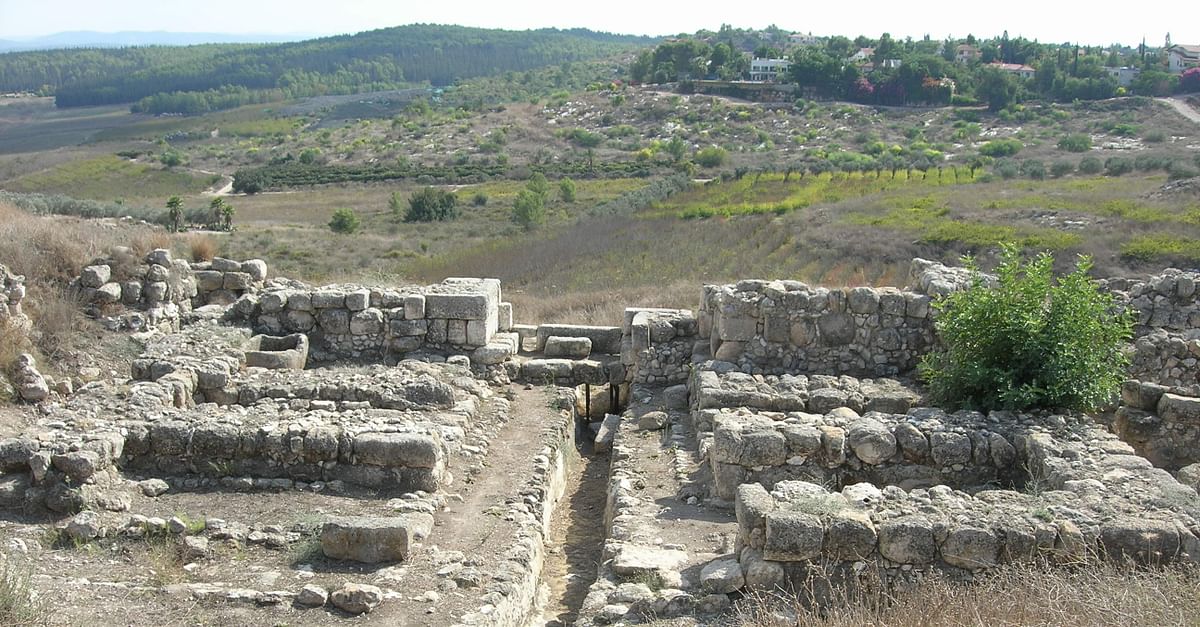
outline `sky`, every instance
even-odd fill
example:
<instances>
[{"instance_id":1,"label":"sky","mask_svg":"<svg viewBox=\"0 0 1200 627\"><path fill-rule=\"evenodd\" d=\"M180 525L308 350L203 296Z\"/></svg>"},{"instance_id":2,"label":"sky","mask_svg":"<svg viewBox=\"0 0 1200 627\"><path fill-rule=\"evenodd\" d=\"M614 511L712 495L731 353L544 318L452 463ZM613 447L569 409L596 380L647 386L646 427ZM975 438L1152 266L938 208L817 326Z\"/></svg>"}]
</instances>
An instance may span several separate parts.
<instances>
[{"instance_id":1,"label":"sky","mask_svg":"<svg viewBox=\"0 0 1200 627\"><path fill-rule=\"evenodd\" d=\"M1162 45L1168 31L1175 43L1200 44L1200 3L1184 0L1139 4L1106 0L1083 2L1076 0L856 0L852 2L762 0L745 4L723 0L664 1L660 0L440 0L0 0L0 39L33 37L66 31L163 31L186 32L339 34L421 22L513 29L549 27L582 27L619 33L661 35L688 33L704 28L715 30L723 23L746 28L760 28L773 24L788 30L824 35L872 36L887 32L896 37L994 36L1003 32L1045 42L1101 45L1114 43Z\"/></svg>"}]
</instances>

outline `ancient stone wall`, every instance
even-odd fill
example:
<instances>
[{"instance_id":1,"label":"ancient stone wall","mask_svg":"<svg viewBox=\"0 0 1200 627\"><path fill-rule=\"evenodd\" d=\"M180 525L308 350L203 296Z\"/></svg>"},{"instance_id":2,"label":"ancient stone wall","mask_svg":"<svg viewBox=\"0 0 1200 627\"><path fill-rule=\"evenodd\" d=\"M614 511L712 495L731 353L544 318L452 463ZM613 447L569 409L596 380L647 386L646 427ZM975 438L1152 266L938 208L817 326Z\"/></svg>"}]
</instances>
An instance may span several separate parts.
<instances>
[{"instance_id":1,"label":"ancient stone wall","mask_svg":"<svg viewBox=\"0 0 1200 627\"><path fill-rule=\"evenodd\" d=\"M735 363L743 372L775 374L797 372L867 376L889 376L912 371L920 357L935 345L929 295L889 288L834 288L812 287L796 281L770 281L748 280L729 285L705 285L699 317L699 335L708 339L713 359Z\"/></svg>"},{"instance_id":2,"label":"ancient stone wall","mask_svg":"<svg viewBox=\"0 0 1200 627\"><path fill-rule=\"evenodd\" d=\"M624 317L622 347L622 360L629 372L629 381L642 384L667 385L685 382L689 376L695 342L699 331L698 321L690 310L627 308Z\"/></svg>"}]
</instances>

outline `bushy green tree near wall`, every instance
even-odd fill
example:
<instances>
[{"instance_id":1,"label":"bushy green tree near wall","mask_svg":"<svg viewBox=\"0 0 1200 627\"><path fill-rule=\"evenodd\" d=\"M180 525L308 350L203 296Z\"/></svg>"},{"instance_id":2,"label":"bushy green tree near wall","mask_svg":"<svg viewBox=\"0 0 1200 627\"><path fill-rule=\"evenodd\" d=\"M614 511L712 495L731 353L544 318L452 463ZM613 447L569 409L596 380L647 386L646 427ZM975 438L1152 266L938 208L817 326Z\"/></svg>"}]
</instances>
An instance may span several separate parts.
<instances>
[{"instance_id":1,"label":"bushy green tree near wall","mask_svg":"<svg viewBox=\"0 0 1200 627\"><path fill-rule=\"evenodd\" d=\"M938 311L937 329L945 349L926 355L919 368L935 402L953 408L1021 410L1035 408L1090 410L1105 405L1116 396L1128 361L1122 349L1131 337L1132 320L1110 294L1100 292L1096 283L1088 276L1092 261L1082 256L1073 272L1055 279L1052 274L1053 258L1044 253L1025 263L1015 246L1005 246L997 273L997 284L989 287L971 259L967 265L977 274L971 287L954 293L935 304Z\"/></svg>"},{"instance_id":2,"label":"bushy green tree near wall","mask_svg":"<svg viewBox=\"0 0 1200 627\"><path fill-rule=\"evenodd\" d=\"M338 208L332 215L329 226L333 232L341 234L351 234L357 231L360 225L360 218L353 209L347 208Z\"/></svg>"}]
</instances>

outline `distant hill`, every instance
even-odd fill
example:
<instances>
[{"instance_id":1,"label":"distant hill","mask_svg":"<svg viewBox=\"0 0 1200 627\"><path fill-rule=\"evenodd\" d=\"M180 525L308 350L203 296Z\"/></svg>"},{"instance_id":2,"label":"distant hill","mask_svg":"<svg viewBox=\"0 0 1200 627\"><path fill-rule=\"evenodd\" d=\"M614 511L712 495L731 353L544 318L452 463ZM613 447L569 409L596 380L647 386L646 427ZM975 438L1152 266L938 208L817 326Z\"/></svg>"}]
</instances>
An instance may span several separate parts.
<instances>
[{"instance_id":1,"label":"distant hill","mask_svg":"<svg viewBox=\"0 0 1200 627\"><path fill-rule=\"evenodd\" d=\"M263 92L271 91L271 98L352 93L403 87L419 82L446 86L460 79L522 71L570 62L593 60L656 42L654 38L607 34L584 29L512 31L436 25L410 25L347 35L275 44L215 44L173 47L163 46L76 49L0 54L0 91L38 91L55 96L59 107L128 103L157 95L158 100L220 100L223 107L232 103L262 101Z\"/></svg>"},{"instance_id":2,"label":"distant hill","mask_svg":"<svg viewBox=\"0 0 1200 627\"><path fill-rule=\"evenodd\" d=\"M119 32L69 31L44 36L14 40L0 40L0 52L47 50L67 48L109 48L133 46L183 46L224 43L275 43L300 41L317 36L310 33L279 34L257 33L238 34L222 33L189 33L158 31L125 31Z\"/></svg>"}]
</instances>

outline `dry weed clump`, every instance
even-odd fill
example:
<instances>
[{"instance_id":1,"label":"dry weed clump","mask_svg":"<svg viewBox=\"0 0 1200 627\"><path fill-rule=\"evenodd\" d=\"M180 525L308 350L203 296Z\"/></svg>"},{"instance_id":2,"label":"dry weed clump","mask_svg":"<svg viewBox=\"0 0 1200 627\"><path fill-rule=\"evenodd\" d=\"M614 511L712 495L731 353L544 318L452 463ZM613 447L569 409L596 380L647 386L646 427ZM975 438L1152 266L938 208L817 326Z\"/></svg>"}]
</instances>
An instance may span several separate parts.
<instances>
[{"instance_id":1,"label":"dry weed clump","mask_svg":"<svg viewBox=\"0 0 1200 627\"><path fill-rule=\"evenodd\" d=\"M1107 561L1091 561L1082 564L1054 567L1045 563L1016 566L981 576L969 583L958 582L941 575L931 575L918 583L887 587L868 573L851 594L832 582L829 574L812 575L799 594L757 593L744 598L736 605L731 624L753 627L857 627L865 625L900 627L934 626L981 627L1043 625L1066 626L1200 626L1200 570L1190 567L1142 569ZM798 600L817 597L831 600L815 608Z\"/></svg>"},{"instance_id":2,"label":"dry weed clump","mask_svg":"<svg viewBox=\"0 0 1200 627\"><path fill-rule=\"evenodd\" d=\"M188 243L190 255L193 262L206 262L211 261L216 256L218 249L217 242L210 236L203 234L193 234L188 239Z\"/></svg>"}]
</instances>

